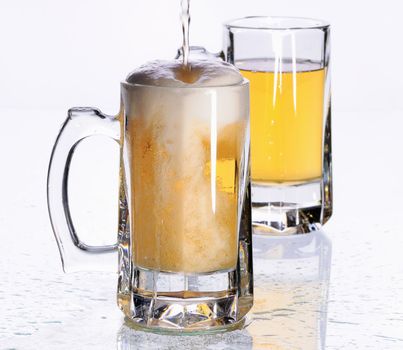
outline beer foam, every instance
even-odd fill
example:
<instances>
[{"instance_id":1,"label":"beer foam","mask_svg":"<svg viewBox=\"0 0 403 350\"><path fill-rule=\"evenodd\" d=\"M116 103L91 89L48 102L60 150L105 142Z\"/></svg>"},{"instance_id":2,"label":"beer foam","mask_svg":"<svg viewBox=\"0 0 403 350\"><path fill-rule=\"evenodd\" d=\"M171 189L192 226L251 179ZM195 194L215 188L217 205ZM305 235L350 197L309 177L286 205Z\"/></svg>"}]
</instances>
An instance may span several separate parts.
<instances>
[{"instance_id":1,"label":"beer foam","mask_svg":"<svg viewBox=\"0 0 403 350\"><path fill-rule=\"evenodd\" d=\"M126 80L129 83L134 84L155 86L168 87L208 87L227 86L239 84L243 81L243 77L237 68L230 64L222 61L214 60L198 60L190 61L188 66L184 66L181 60L155 60L141 66L137 69L130 73Z\"/></svg>"}]
</instances>

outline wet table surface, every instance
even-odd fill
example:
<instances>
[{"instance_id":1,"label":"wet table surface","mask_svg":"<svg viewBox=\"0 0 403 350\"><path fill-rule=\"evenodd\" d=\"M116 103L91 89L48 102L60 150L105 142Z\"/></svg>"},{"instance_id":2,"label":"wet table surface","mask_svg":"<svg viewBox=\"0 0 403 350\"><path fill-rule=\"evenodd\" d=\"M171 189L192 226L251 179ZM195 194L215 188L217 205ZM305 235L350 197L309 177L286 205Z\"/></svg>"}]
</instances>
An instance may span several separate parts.
<instances>
[{"instance_id":1,"label":"wet table surface","mask_svg":"<svg viewBox=\"0 0 403 350\"><path fill-rule=\"evenodd\" d=\"M254 237L255 305L245 329L217 335L175 337L134 331L126 325L115 301L117 275L109 273L84 272L64 275L48 218L46 204L46 172L52 144L65 115L65 111L40 111L0 110L3 126L0 130L0 158L2 166L0 186L0 349L308 349L403 349L403 236L400 223L403 173L398 152L403 146L403 140L400 136L401 113L337 113L333 123L334 151L334 214L330 222L320 231L307 235L291 237ZM81 206L74 215L84 231L108 234L113 231L115 219L114 208L116 192L112 183L116 182L116 147L99 139L96 152L92 143L82 147L82 155L76 159L77 173L72 169L72 176L81 181L82 188L77 187L77 201ZM92 199L98 206L88 205Z\"/></svg>"}]
</instances>

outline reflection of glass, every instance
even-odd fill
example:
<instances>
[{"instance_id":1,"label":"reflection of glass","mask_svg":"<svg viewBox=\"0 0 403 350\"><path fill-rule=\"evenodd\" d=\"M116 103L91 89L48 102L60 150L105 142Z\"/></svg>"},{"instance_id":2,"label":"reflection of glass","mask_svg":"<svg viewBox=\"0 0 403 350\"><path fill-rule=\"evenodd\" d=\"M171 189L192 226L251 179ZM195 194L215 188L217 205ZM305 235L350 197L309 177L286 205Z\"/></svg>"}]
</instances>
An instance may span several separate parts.
<instances>
[{"instance_id":1,"label":"reflection of glass","mask_svg":"<svg viewBox=\"0 0 403 350\"><path fill-rule=\"evenodd\" d=\"M118 305L134 325L158 331L216 331L236 327L252 306L252 268L249 167L249 86L246 80L234 85L195 87L188 85L181 87L165 87L132 83L129 78L122 85L121 112L115 117L107 116L92 108L74 108L69 111L69 116L56 142L50 165L48 183L48 202L53 226L65 268L70 268L69 263L97 262L89 254L109 252L118 247L119 257ZM110 136L121 145L120 173L121 177L118 244L114 246L91 246L80 240L71 218L68 197L68 171L73 154L80 141L94 135Z\"/></svg>"},{"instance_id":2,"label":"reflection of glass","mask_svg":"<svg viewBox=\"0 0 403 350\"><path fill-rule=\"evenodd\" d=\"M273 349L294 349L315 350L324 349L325 344L327 317L327 301L331 262L331 242L322 231L314 231L310 234L280 237L274 237L259 235L254 235L254 261L255 301L250 318L252 322L247 329L253 338L254 349L268 348Z\"/></svg>"},{"instance_id":3,"label":"reflection of glass","mask_svg":"<svg viewBox=\"0 0 403 350\"><path fill-rule=\"evenodd\" d=\"M313 223L325 224L332 214L331 150L330 105L330 76L328 71L330 48L330 26L322 21L300 18L248 17L232 21L225 26L225 52L226 60L236 65L250 82L251 96L251 166L252 188L252 217L254 228L264 232L289 234L309 231L309 225Z\"/></svg>"}]
</instances>

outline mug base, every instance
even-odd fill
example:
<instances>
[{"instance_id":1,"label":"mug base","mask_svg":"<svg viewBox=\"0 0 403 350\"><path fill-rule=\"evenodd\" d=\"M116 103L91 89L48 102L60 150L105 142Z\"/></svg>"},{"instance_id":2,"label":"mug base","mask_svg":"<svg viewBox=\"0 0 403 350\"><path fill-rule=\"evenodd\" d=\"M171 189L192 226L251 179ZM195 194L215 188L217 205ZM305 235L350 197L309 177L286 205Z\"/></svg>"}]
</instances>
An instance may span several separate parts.
<instances>
[{"instance_id":1,"label":"mug base","mask_svg":"<svg viewBox=\"0 0 403 350\"><path fill-rule=\"evenodd\" d=\"M217 322L217 324L212 323L208 325L200 325L199 327L191 328L166 327L166 324L154 325L148 325L142 322L137 319L132 319L126 316L125 319L125 324L131 328L136 331L141 331L164 335L187 336L194 336L210 334L216 334L228 332L243 329L245 325L245 318L232 323L222 324L224 323Z\"/></svg>"},{"instance_id":2,"label":"mug base","mask_svg":"<svg viewBox=\"0 0 403 350\"><path fill-rule=\"evenodd\" d=\"M118 295L118 303L132 328L158 333L183 334L219 333L241 328L243 324L243 317L246 309L250 309L252 305L252 299L249 306L245 307L245 301L236 294L235 281L235 271L221 271L205 274L195 274L171 273L139 268L134 268L132 287L131 293L124 295Z\"/></svg>"}]
</instances>

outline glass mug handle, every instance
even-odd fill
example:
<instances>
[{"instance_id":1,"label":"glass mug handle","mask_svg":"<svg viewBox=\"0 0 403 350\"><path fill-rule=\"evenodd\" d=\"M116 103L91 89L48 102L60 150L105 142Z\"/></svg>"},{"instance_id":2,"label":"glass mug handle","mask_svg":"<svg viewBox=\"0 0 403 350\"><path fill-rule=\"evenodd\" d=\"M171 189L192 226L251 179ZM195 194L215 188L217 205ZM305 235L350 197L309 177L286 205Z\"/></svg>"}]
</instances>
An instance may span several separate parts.
<instances>
[{"instance_id":1,"label":"glass mug handle","mask_svg":"<svg viewBox=\"0 0 403 350\"><path fill-rule=\"evenodd\" d=\"M117 256L115 252L118 244L110 245L88 245L81 241L73 224L70 212L68 197L68 186L69 170L72 158L78 144L85 139L92 136L105 136L111 138L120 144L120 123L117 117L109 116L101 113L98 109L87 107L80 107L70 109L66 120L61 129L54 146L50 160L47 183L47 197L49 214L54 234L57 242L61 257L64 272L84 271L88 270L95 271L117 271ZM96 256L101 253L105 255L101 260Z\"/></svg>"}]
</instances>

